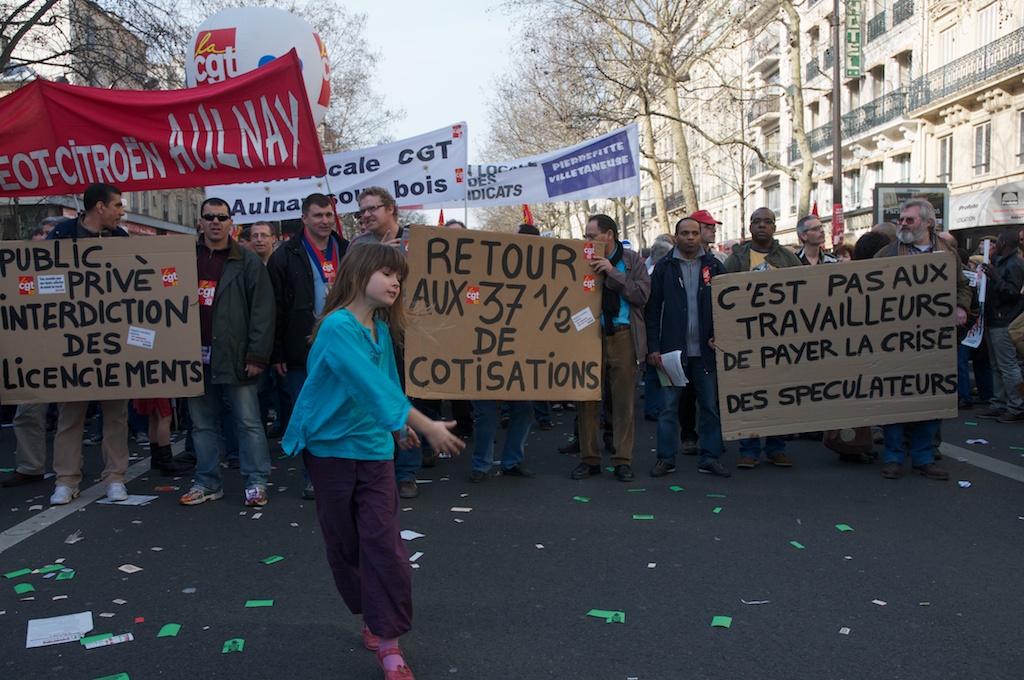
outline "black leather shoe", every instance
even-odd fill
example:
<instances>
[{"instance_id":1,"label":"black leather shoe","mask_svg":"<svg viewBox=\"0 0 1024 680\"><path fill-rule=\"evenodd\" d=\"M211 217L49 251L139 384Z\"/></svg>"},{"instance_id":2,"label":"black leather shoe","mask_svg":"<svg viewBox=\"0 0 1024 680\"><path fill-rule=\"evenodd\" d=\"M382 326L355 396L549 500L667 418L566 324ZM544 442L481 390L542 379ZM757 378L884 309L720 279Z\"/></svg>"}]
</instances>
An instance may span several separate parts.
<instances>
[{"instance_id":1,"label":"black leather shoe","mask_svg":"<svg viewBox=\"0 0 1024 680\"><path fill-rule=\"evenodd\" d=\"M473 483L480 483L486 481L488 476L486 472L477 470L473 470L470 475L469 481Z\"/></svg>"},{"instance_id":2,"label":"black leather shoe","mask_svg":"<svg viewBox=\"0 0 1024 680\"><path fill-rule=\"evenodd\" d=\"M599 475L601 473L601 469L600 465L591 465L584 463L580 463L570 474L571 479L576 480L580 480L585 479L591 476Z\"/></svg>"},{"instance_id":3,"label":"black leather shoe","mask_svg":"<svg viewBox=\"0 0 1024 680\"><path fill-rule=\"evenodd\" d=\"M533 478L537 477L537 473L531 471L525 468L520 462L515 465L506 469L501 469L501 476L510 476L524 478Z\"/></svg>"},{"instance_id":4,"label":"black leather shoe","mask_svg":"<svg viewBox=\"0 0 1024 680\"><path fill-rule=\"evenodd\" d=\"M558 453L565 454L580 453L581 449L580 448L579 440L575 439L563 447L558 447Z\"/></svg>"},{"instance_id":5,"label":"black leather shoe","mask_svg":"<svg viewBox=\"0 0 1024 680\"><path fill-rule=\"evenodd\" d=\"M676 471L676 466L666 460L658 460L650 473L651 476L656 478L665 476Z\"/></svg>"},{"instance_id":6,"label":"black leather shoe","mask_svg":"<svg viewBox=\"0 0 1024 680\"><path fill-rule=\"evenodd\" d=\"M634 480L634 474L630 466L626 464L622 464L615 467L614 475L617 480L624 482L630 482Z\"/></svg>"},{"instance_id":7,"label":"black leather shoe","mask_svg":"<svg viewBox=\"0 0 1024 680\"><path fill-rule=\"evenodd\" d=\"M839 457L840 461L849 463L868 464L873 464L874 458L866 454L840 454Z\"/></svg>"}]
</instances>

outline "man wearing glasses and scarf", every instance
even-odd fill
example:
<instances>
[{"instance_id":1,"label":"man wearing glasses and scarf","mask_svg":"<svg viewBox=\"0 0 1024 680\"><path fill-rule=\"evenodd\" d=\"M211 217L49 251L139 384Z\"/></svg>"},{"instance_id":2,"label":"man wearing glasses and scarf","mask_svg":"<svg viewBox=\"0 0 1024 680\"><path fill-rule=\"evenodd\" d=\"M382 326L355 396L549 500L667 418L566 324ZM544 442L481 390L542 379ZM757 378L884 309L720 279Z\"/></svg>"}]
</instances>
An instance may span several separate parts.
<instances>
[{"instance_id":1,"label":"man wearing glasses and scarf","mask_svg":"<svg viewBox=\"0 0 1024 680\"><path fill-rule=\"evenodd\" d=\"M650 295L651 283L643 258L639 253L625 248L618 238L618 226L610 216L601 214L590 217L585 228L585 237L597 247L591 266L594 272L604 274L601 321L603 374L602 389L610 402L615 454L610 458L618 481L629 482L635 478L631 468L634 436L634 400L638 357L646 357L647 344L644 309ZM583 479L601 473L601 456L598 446L599 418L602 402L596 401L578 403L580 463L571 473L571 479Z\"/></svg>"}]
</instances>

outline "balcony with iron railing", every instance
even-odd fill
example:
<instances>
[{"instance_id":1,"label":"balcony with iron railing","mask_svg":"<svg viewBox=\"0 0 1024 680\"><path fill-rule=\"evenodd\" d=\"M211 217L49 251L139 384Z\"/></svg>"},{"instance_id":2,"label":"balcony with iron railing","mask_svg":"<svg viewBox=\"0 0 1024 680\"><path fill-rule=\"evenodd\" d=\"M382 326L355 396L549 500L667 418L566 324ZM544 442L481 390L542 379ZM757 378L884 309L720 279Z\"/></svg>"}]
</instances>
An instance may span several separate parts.
<instances>
[{"instance_id":1,"label":"balcony with iron railing","mask_svg":"<svg viewBox=\"0 0 1024 680\"><path fill-rule=\"evenodd\" d=\"M815 57L806 63L805 72L805 80L810 81L821 74L818 64L817 58Z\"/></svg>"},{"instance_id":2,"label":"balcony with iron railing","mask_svg":"<svg viewBox=\"0 0 1024 680\"><path fill-rule=\"evenodd\" d=\"M897 0L893 5L893 18L892 25L894 27L914 16L915 4L915 0Z\"/></svg>"},{"instance_id":3,"label":"balcony with iron railing","mask_svg":"<svg viewBox=\"0 0 1024 680\"><path fill-rule=\"evenodd\" d=\"M906 115L911 108L912 94L910 88L901 88L876 99L842 116L841 121L841 138L846 139L860 135L874 128ZM807 133L812 153L831 147L833 127L830 123L816 128ZM788 158L791 163L799 160L799 154L794 139L788 150Z\"/></svg>"},{"instance_id":4,"label":"balcony with iron railing","mask_svg":"<svg viewBox=\"0 0 1024 680\"><path fill-rule=\"evenodd\" d=\"M916 79L911 85L914 97L913 108L919 108L984 82L996 76L1002 75L1020 77L1024 63L1024 28L1021 28Z\"/></svg>"},{"instance_id":5,"label":"balcony with iron railing","mask_svg":"<svg viewBox=\"0 0 1024 680\"><path fill-rule=\"evenodd\" d=\"M772 120L777 119L781 108L781 95L770 95L758 99L753 102L747 116L747 125L751 125L757 120L767 116Z\"/></svg>"},{"instance_id":6,"label":"balcony with iron railing","mask_svg":"<svg viewBox=\"0 0 1024 680\"><path fill-rule=\"evenodd\" d=\"M866 42L869 42L882 35L886 32L886 13L882 10L867 22Z\"/></svg>"},{"instance_id":7,"label":"balcony with iron railing","mask_svg":"<svg viewBox=\"0 0 1024 680\"><path fill-rule=\"evenodd\" d=\"M780 55L780 41L778 36L769 34L755 43L752 48L748 60L748 64L751 68L770 57L774 57L774 61L777 61Z\"/></svg>"},{"instance_id":8,"label":"balcony with iron railing","mask_svg":"<svg viewBox=\"0 0 1024 680\"><path fill-rule=\"evenodd\" d=\"M758 156L748 161L746 165L746 174L748 180L755 178L766 173L772 172L778 170L774 166L761 160ZM776 150L770 150L762 152L766 160L778 163L781 157L780 151Z\"/></svg>"}]
</instances>

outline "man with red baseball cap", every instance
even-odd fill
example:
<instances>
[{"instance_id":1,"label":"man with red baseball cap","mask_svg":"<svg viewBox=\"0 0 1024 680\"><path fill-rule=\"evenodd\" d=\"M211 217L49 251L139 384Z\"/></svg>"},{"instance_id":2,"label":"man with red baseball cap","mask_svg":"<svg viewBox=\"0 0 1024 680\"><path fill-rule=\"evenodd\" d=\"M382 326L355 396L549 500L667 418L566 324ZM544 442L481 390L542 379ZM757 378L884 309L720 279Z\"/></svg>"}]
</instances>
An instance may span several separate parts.
<instances>
[{"instance_id":1,"label":"man with red baseball cap","mask_svg":"<svg viewBox=\"0 0 1024 680\"><path fill-rule=\"evenodd\" d=\"M699 210L690 215L690 218L698 222L700 226L700 232L701 244L704 250L713 254L723 264L727 256L722 252L713 248L716 237L716 227L722 223L714 218L708 210Z\"/></svg>"}]
</instances>

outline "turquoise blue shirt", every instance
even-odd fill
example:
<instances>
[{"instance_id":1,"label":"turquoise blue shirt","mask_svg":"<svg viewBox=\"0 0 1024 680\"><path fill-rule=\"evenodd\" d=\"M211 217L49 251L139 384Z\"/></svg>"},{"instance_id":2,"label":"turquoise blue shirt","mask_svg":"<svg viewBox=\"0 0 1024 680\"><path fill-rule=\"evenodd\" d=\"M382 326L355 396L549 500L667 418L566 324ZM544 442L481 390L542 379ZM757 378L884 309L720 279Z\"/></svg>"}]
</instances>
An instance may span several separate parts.
<instances>
[{"instance_id":1,"label":"turquoise blue shirt","mask_svg":"<svg viewBox=\"0 0 1024 680\"><path fill-rule=\"evenodd\" d=\"M630 305L620 294L619 299L619 312L613 320L613 325L617 326L630 325ZM625 273L627 269L623 258L615 266L618 271ZM604 324L604 316L602 312L601 318L602 328ZM623 246L620 245L616 247L616 251ZM614 251L610 257L614 256Z\"/></svg>"},{"instance_id":2,"label":"turquoise blue shirt","mask_svg":"<svg viewBox=\"0 0 1024 680\"><path fill-rule=\"evenodd\" d=\"M323 319L307 360L307 377L294 406L288 429L282 441L283 451L293 456L306 449L314 456L369 460L384 460L394 458L394 441L392 433L404 427L411 406L400 386L389 329L381 320L374 320L376 337L347 310L341 308Z\"/></svg>"}]
</instances>

